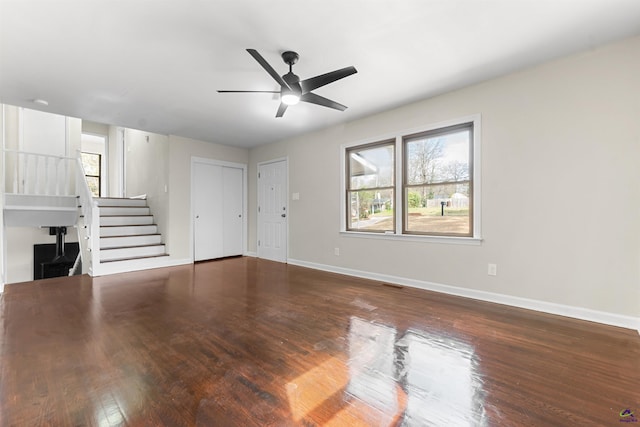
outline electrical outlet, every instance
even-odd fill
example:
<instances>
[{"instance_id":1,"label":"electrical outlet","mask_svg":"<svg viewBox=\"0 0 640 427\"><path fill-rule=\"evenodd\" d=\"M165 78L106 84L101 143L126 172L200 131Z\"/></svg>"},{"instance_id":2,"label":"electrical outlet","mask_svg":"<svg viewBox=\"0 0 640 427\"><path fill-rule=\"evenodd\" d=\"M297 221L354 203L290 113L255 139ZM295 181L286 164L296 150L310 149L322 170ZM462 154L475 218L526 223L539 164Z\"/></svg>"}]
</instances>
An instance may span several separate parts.
<instances>
[{"instance_id":1,"label":"electrical outlet","mask_svg":"<svg viewBox=\"0 0 640 427\"><path fill-rule=\"evenodd\" d=\"M497 265L495 264L488 264L488 275L492 276L496 276L497 274Z\"/></svg>"},{"instance_id":2,"label":"electrical outlet","mask_svg":"<svg viewBox=\"0 0 640 427\"><path fill-rule=\"evenodd\" d=\"M340 249L338 248L334 248L334 254L337 256L341 255L340 254Z\"/></svg>"}]
</instances>

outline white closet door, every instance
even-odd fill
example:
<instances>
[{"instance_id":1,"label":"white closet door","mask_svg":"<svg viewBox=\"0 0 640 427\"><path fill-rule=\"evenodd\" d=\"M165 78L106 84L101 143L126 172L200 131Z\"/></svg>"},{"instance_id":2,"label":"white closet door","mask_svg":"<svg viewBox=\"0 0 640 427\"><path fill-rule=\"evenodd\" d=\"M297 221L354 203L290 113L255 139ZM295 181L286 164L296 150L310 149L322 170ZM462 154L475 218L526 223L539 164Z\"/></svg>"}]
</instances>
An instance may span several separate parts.
<instances>
[{"instance_id":1,"label":"white closet door","mask_svg":"<svg viewBox=\"0 0 640 427\"><path fill-rule=\"evenodd\" d=\"M223 257L223 212L220 206L223 202L222 181L222 167L203 163L195 162L194 167L194 182L192 183L194 199L194 260L199 261Z\"/></svg>"},{"instance_id":2,"label":"white closet door","mask_svg":"<svg viewBox=\"0 0 640 427\"><path fill-rule=\"evenodd\" d=\"M223 236L223 256L234 256L243 254L243 172L241 168L226 167L222 167L222 198L223 202L222 206Z\"/></svg>"}]
</instances>

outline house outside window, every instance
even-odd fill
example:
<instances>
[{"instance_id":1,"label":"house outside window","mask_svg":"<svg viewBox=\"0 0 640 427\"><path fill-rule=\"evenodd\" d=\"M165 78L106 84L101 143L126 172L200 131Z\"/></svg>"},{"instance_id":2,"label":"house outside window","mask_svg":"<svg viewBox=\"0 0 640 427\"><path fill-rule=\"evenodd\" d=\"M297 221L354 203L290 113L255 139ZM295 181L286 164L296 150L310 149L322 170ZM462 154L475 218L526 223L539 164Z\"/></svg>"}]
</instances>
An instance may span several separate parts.
<instances>
[{"instance_id":1,"label":"house outside window","mask_svg":"<svg viewBox=\"0 0 640 427\"><path fill-rule=\"evenodd\" d=\"M452 236L473 236L473 230L473 193L472 169L473 161L473 122L403 137L404 149L404 163L403 204L404 210L403 233Z\"/></svg>"},{"instance_id":2,"label":"house outside window","mask_svg":"<svg viewBox=\"0 0 640 427\"><path fill-rule=\"evenodd\" d=\"M343 216L346 220L343 224L342 232L358 237L394 238L440 242L477 244L481 241L480 232L480 115L475 115L464 118L397 133L373 141L346 145L342 147L345 166Z\"/></svg>"},{"instance_id":3,"label":"house outside window","mask_svg":"<svg viewBox=\"0 0 640 427\"><path fill-rule=\"evenodd\" d=\"M392 232L395 228L394 202L395 166L395 140L390 140L347 149L347 174L348 178L347 187L347 226L349 230L354 230L374 232Z\"/></svg>"}]
</instances>

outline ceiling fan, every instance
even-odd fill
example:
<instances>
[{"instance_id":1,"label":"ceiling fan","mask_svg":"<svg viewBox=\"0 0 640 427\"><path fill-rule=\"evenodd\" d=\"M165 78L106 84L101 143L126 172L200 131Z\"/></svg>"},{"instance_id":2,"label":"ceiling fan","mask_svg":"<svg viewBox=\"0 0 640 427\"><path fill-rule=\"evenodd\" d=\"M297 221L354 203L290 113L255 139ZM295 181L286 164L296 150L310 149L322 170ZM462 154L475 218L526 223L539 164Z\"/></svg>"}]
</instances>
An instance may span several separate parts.
<instances>
[{"instance_id":1,"label":"ceiling fan","mask_svg":"<svg viewBox=\"0 0 640 427\"><path fill-rule=\"evenodd\" d=\"M357 73L357 70L352 66L337 70L300 81L300 78L292 72L292 66L298 61L299 56L296 52L290 51L283 52L281 56L284 62L289 65L289 72L282 76L278 75L276 71L269 64L255 49L246 49L253 57L271 76L281 87L280 91L269 91L217 90L218 93L280 93L280 105L277 111L276 117L282 117L289 105L294 105L301 101L311 103L338 110L343 111L348 107L313 93L311 91L348 76Z\"/></svg>"}]
</instances>

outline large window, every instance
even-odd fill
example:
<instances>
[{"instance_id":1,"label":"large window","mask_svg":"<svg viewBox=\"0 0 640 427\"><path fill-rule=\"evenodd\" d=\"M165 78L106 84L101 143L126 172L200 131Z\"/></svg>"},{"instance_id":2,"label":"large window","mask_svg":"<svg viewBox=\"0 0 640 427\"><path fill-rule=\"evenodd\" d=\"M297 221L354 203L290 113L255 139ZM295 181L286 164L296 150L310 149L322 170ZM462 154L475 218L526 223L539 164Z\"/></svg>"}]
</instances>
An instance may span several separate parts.
<instances>
[{"instance_id":1,"label":"large window","mask_svg":"<svg viewBox=\"0 0 640 427\"><path fill-rule=\"evenodd\" d=\"M473 236L472 207L472 197L473 123L467 124L440 129L404 137L404 160L403 164L404 174L403 194L404 220L403 233L460 236Z\"/></svg>"},{"instance_id":2,"label":"large window","mask_svg":"<svg viewBox=\"0 0 640 427\"><path fill-rule=\"evenodd\" d=\"M477 162L479 158L479 116L418 130L400 133L389 139L378 142L344 146L345 166L345 210L346 224L342 230L348 232L360 232L371 235L377 233L400 236L414 236L418 238L469 238L479 241L479 172Z\"/></svg>"}]
</instances>

